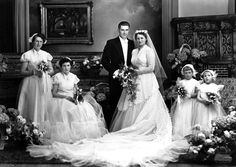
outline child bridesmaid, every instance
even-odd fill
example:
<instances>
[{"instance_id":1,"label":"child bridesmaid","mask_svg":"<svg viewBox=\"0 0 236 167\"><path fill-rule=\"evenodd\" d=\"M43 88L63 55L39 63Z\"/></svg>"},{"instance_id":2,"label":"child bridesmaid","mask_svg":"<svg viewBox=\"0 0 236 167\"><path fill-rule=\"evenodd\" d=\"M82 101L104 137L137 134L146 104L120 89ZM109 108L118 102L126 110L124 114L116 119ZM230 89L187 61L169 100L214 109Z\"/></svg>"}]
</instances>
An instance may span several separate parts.
<instances>
[{"instance_id":1,"label":"child bridesmaid","mask_svg":"<svg viewBox=\"0 0 236 167\"><path fill-rule=\"evenodd\" d=\"M216 80L217 74L212 70L206 70L202 72L201 77L203 78L203 82L198 88L197 98L197 102L195 103L194 108L193 125L199 124L203 130L211 130L211 121L217 117L224 116L225 114L224 110L219 101L221 97L220 96L220 91L223 89L224 85L218 85L213 82Z\"/></svg>"},{"instance_id":2,"label":"child bridesmaid","mask_svg":"<svg viewBox=\"0 0 236 167\"><path fill-rule=\"evenodd\" d=\"M181 96L179 94L174 104L171 109L173 116L172 120L173 122L173 138L175 139L179 139L184 138L184 136L191 134L192 124L193 105L196 101L196 96L197 96L196 92L196 88L199 84L199 82L193 78L196 74L197 73L192 64L186 64L181 70L181 74L183 75L184 79L181 80L176 82L177 87L182 87L185 93Z\"/></svg>"}]
</instances>

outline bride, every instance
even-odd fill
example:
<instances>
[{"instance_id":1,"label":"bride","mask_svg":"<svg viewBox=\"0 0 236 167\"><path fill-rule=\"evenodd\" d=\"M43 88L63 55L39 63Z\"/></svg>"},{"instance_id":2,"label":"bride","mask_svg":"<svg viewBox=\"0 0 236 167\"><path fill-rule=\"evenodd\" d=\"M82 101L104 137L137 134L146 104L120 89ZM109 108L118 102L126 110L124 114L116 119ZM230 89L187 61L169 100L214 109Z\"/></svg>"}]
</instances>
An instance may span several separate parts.
<instances>
[{"instance_id":1,"label":"bride","mask_svg":"<svg viewBox=\"0 0 236 167\"><path fill-rule=\"evenodd\" d=\"M113 132L109 133L98 139L87 139L81 140L73 144L68 144L56 142L48 146L29 146L27 150L29 151L31 156L35 157L58 158L63 161L70 162L76 166L90 165L103 166L127 166L131 165L150 166L165 166L168 161L175 161L178 157L178 155L185 152L185 150L188 146L186 140L172 141L172 128L171 121L168 110L160 93L158 81L160 81L166 77L165 73L162 67L157 54L150 38L146 30L137 30L134 35L134 38L138 47L132 51L132 63L137 69L138 77L136 81L138 85L136 99L131 102L125 88L123 91L118 104L116 114L111 129Z\"/></svg>"}]
</instances>

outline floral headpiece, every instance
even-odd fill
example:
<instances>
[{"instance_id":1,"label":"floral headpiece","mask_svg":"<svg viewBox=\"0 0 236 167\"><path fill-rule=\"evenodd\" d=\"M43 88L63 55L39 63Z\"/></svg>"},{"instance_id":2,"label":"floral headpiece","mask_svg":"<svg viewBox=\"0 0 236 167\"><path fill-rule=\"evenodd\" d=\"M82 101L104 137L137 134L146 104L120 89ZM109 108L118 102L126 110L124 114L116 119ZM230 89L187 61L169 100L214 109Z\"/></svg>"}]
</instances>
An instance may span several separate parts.
<instances>
[{"instance_id":1,"label":"floral headpiece","mask_svg":"<svg viewBox=\"0 0 236 167\"><path fill-rule=\"evenodd\" d=\"M139 33L143 33L147 34L149 32L146 30L137 30L136 29L135 34Z\"/></svg>"},{"instance_id":2,"label":"floral headpiece","mask_svg":"<svg viewBox=\"0 0 236 167\"><path fill-rule=\"evenodd\" d=\"M201 74L201 78L203 78L204 73L207 72L211 73L212 77L213 75L213 80L215 81L218 74L217 75L216 71L211 70L207 69L208 70L204 70Z\"/></svg>"},{"instance_id":3,"label":"floral headpiece","mask_svg":"<svg viewBox=\"0 0 236 167\"><path fill-rule=\"evenodd\" d=\"M197 72L198 73L194 68L192 64L186 64L181 70L181 74L184 75L184 68L188 67L191 68L192 72L193 72L193 76L196 77Z\"/></svg>"},{"instance_id":4,"label":"floral headpiece","mask_svg":"<svg viewBox=\"0 0 236 167\"><path fill-rule=\"evenodd\" d=\"M34 36L38 35L38 33L34 33L31 37L30 36L28 40L30 44L31 42L32 44ZM42 44L46 44L47 42L46 38L45 40L44 38L44 43Z\"/></svg>"}]
</instances>

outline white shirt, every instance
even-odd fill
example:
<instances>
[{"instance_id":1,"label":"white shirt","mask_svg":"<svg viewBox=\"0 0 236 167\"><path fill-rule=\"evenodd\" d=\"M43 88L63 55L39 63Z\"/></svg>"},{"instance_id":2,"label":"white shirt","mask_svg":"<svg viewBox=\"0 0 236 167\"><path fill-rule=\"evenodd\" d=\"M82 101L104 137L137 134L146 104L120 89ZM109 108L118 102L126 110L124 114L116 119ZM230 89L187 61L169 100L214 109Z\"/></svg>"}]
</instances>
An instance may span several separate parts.
<instances>
[{"instance_id":1,"label":"white shirt","mask_svg":"<svg viewBox=\"0 0 236 167\"><path fill-rule=\"evenodd\" d=\"M123 39L120 37L119 37L122 47L124 58L124 64L126 65L127 64L127 60L128 48L128 39Z\"/></svg>"}]
</instances>

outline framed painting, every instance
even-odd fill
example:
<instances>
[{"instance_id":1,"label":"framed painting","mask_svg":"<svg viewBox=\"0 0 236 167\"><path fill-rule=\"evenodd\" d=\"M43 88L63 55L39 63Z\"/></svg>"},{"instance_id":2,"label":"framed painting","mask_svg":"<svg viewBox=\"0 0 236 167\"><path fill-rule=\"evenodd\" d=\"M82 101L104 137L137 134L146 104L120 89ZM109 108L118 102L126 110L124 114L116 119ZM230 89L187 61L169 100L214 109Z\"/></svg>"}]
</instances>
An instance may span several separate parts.
<instances>
[{"instance_id":1,"label":"framed painting","mask_svg":"<svg viewBox=\"0 0 236 167\"><path fill-rule=\"evenodd\" d=\"M89 44L93 44L92 20L92 13L93 3L90 1L86 2L74 3L44 3L40 4L41 16L41 32L47 37L48 44L57 43L70 43Z\"/></svg>"}]
</instances>

